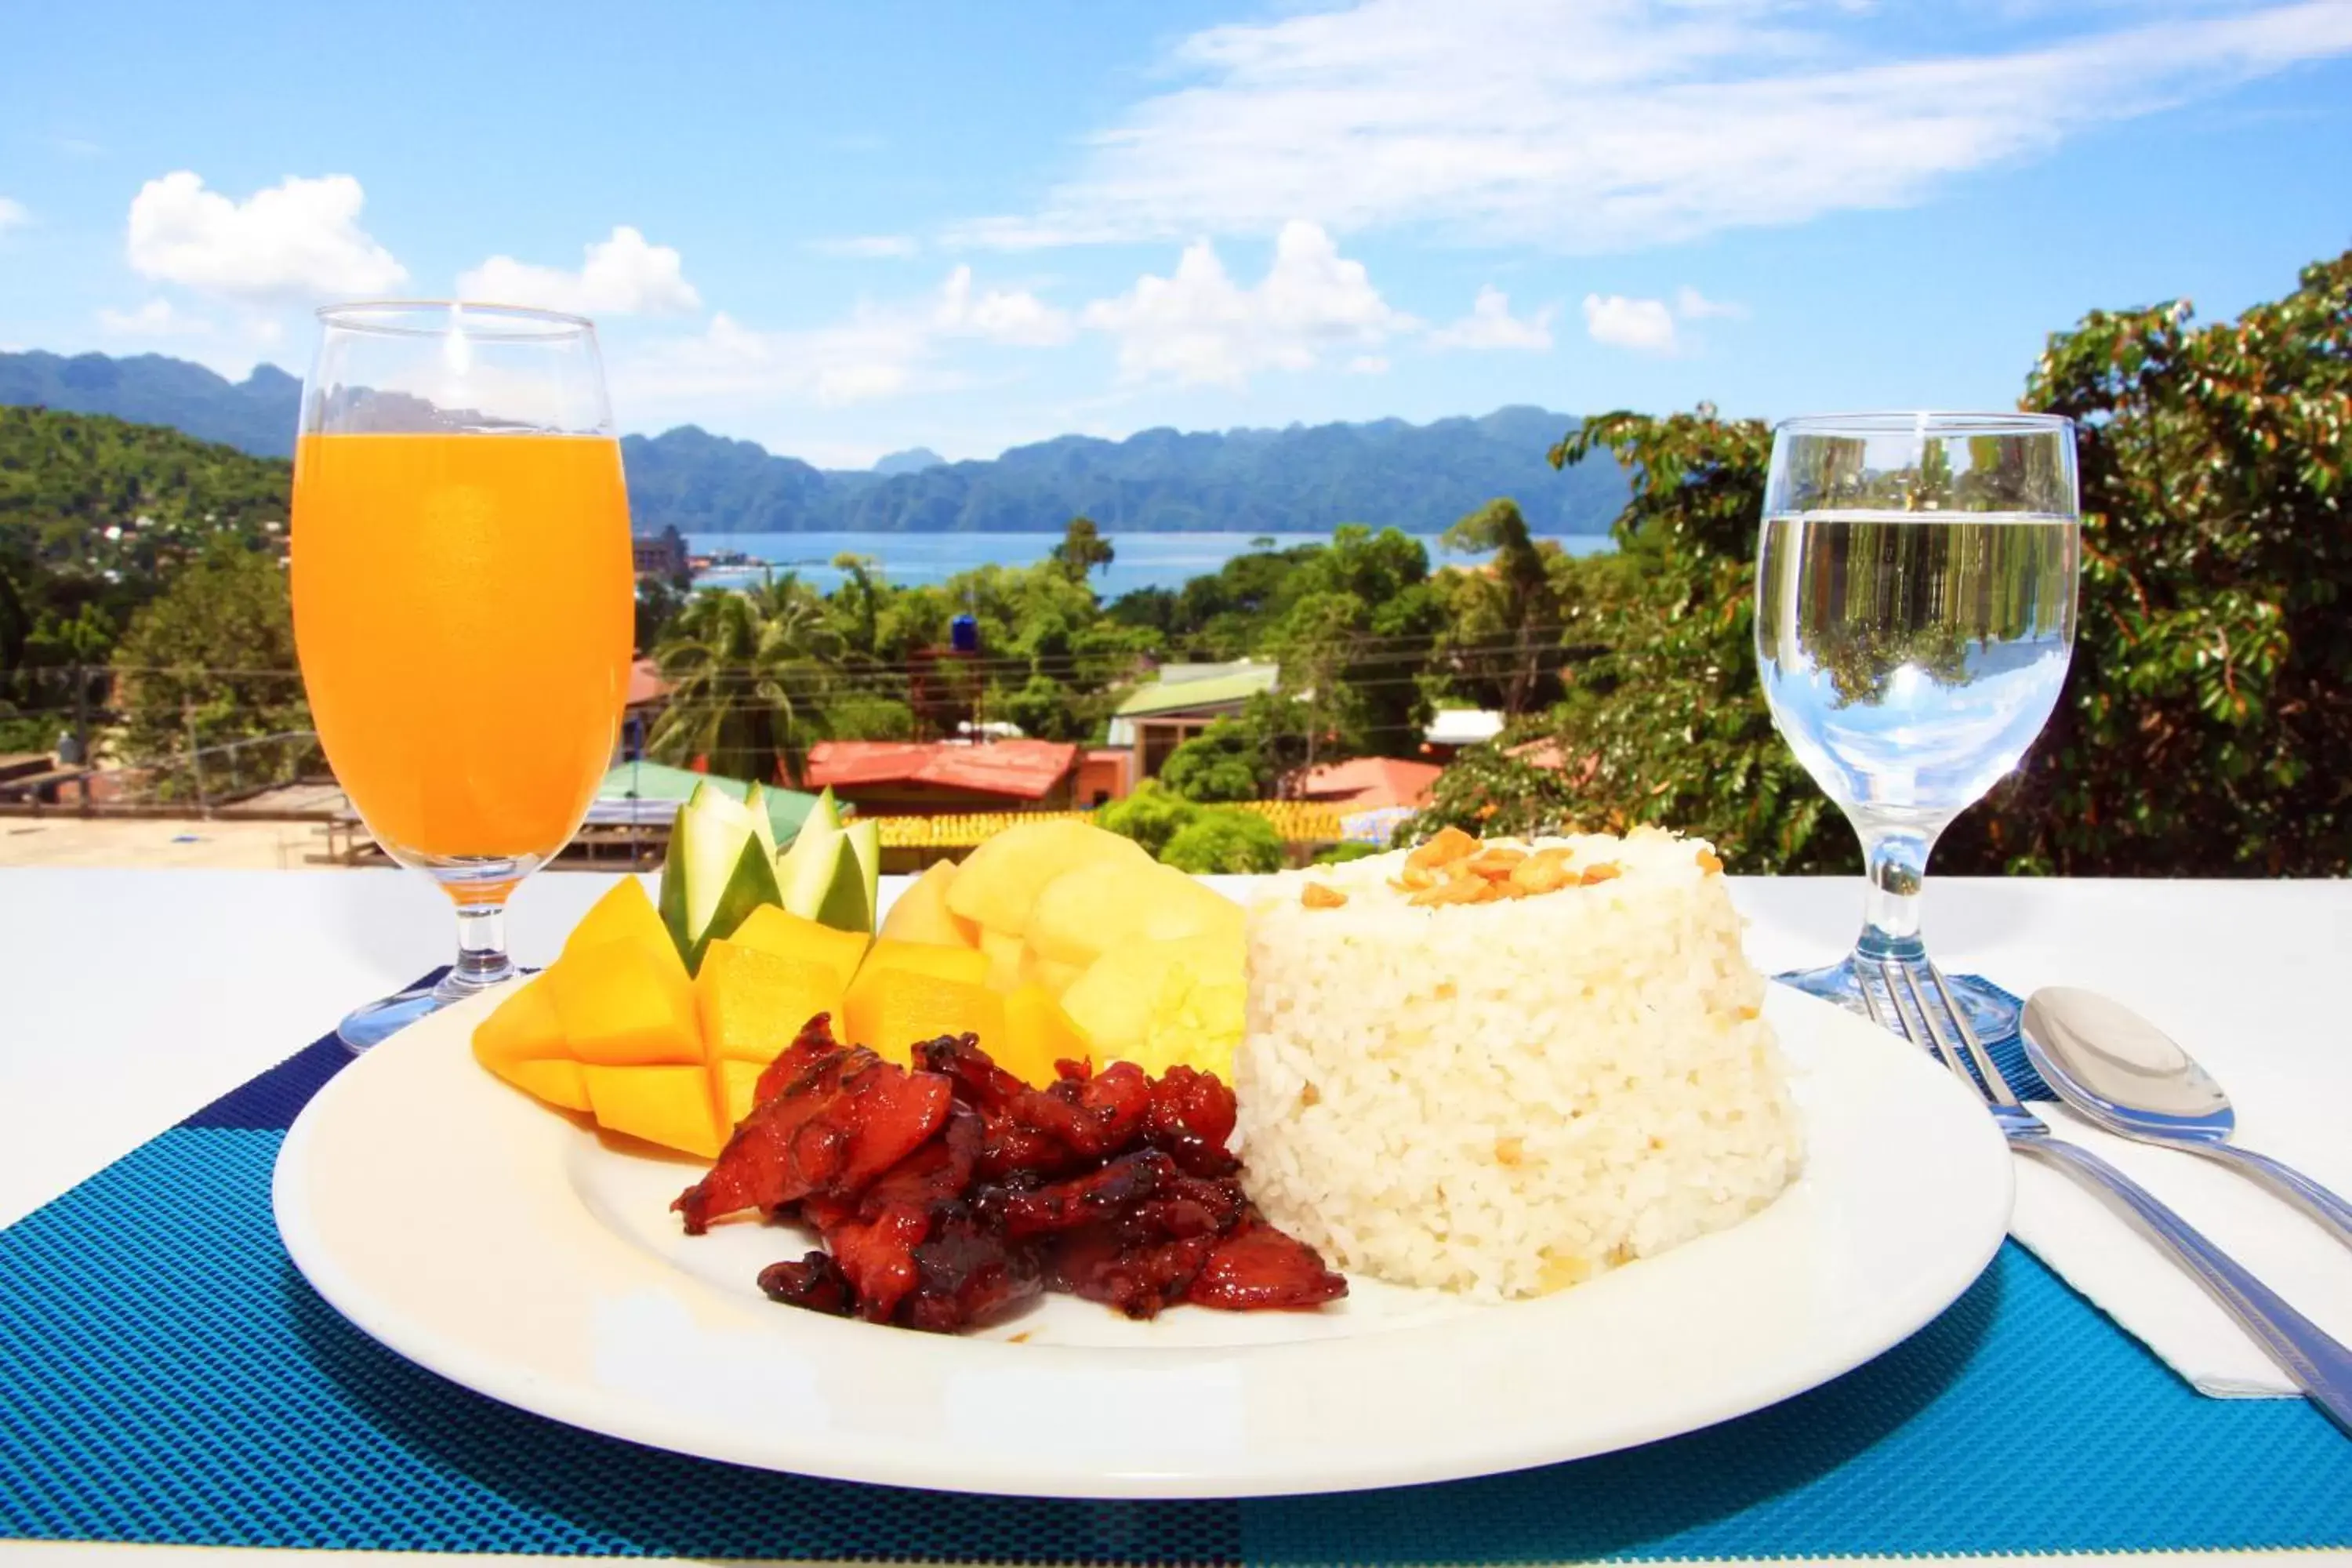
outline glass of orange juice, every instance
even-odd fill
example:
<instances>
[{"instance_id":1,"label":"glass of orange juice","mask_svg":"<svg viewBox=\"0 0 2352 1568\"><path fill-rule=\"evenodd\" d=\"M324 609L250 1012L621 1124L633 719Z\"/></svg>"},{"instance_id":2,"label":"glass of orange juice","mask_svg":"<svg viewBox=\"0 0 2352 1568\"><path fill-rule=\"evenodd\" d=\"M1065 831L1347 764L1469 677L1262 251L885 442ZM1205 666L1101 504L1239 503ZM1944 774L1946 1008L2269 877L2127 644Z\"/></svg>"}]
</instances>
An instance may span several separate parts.
<instances>
[{"instance_id":1,"label":"glass of orange juice","mask_svg":"<svg viewBox=\"0 0 2352 1568\"><path fill-rule=\"evenodd\" d=\"M319 739L337 779L374 838L397 862L430 872L457 906L458 958L438 984L372 1002L342 1021L341 1037L362 1049L427 1013L512 978L503 931L504 901L520 880L559 851L577 829L615 752L633 643L633 563L624 479L593 323L579 317L496 305L394 301L327 307L303 400L293 488L291 582L299 658Z\"/></svg>"}]
</instances>

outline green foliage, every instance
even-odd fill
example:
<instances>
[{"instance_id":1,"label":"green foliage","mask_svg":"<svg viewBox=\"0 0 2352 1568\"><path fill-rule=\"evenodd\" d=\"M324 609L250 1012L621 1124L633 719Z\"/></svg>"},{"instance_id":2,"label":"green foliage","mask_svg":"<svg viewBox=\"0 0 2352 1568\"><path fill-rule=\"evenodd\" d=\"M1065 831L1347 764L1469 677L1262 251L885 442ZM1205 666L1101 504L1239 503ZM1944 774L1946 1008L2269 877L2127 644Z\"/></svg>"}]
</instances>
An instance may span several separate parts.
<instances>
[{"instance_id":1,"label":"green foliage","mask_svg":"<svg viewBox=\"0 0 2352 1568\"><path fill-rule=\"evenodd\" d=\"M1115 558L1114 547L1102 537L1091 518L1080 516L1072 519L1066 526L1063 539L1048 557L1073 582L1085 583L1094 567L1110 565Z\"/></svg>"},{"instance_id":2,"label":"green foliage","mask_svg":"<svg viewBox=\"0 0 2352 1568\"><path fill-rule=\"evenodd\" d=\"M1176 832L1160 851L1160 859L1171 866L1192 874L1262 874L1281 870L1285 860L1281 837L1271 822L1257 814L1229 809L1208 809Z\"/></svg>"},{"instance_id":3,"label":"green foliage","mask_svg":"<svg viewBox=\"0 0 2352 1568\"><path fill-rule=\"evenodd\" d=\"M1257 800L1269 795L1274 781L1262 752L1246 726L1229 720L1213 722L1200 735L1179 745L1161 766L1160 780L1172 792L1198 804Z\"/></svg>"},{"instance_id":4,"label":"green foliage","mask_svg":"<svg viewBox=\"0 0 2352 1568\"><path fill-rule=\"evenodd\" d=\"M727 777L799 781L809 744L826 736L832 674L840 650L821 603L798 579L787 575L751 592L702 590L685 606L656 658L672 689L668 703L648 739L647 751L658 760L680 764L705 758L711 772Z\"/></svg>"},{"instance_id":5,"label":"green foliage","mask_svg":"<svg viewBox=\"0 0 2352 1568\"><path fill-rule=\"evenodd\" d=\"M185 769L188 752L247 738L309 730L311 726L297 669L290 599L284 568L272 557L222 540L176 573L167 589L133 615L113 656L122 710L119 746L130 765L163 769L158 792L166 798L189 798L198 783Z\"/></svg>"},{"instance_id":6,"label":"green foliage","mask_svg":"<svg viewBox=\"0 0 2352 1568\"><path fill-rule=\"evenodd\" d=\"M894 699L852 689L832 696L825 702L823 728L826 738L845 741L904 742L915 739L916 722L912 709L906 703Z\"/></svg>"},{"instance_id":7,"label":"green foliage","mask_svg":"<svg viewBox=\"0 0 2352 1568\"><path fill-rule=\"evenodd\" d=\"M2227 322L2196 326L2187 303L2089 316L2074 331L2053 335L2028 385L2027 404L2076 417L2085 529L2078 642L2068 687L2049 731L1995 806L1949 846L1958 865L2072 874L2345 875L2352 867L2352 251L2303 269L2296 290Z\"/></svg>"},{"instance_id":8,"label":"green foliage","mask_svg":"<svg viewBox=\"0 0 2352 1568\"><path fill-rule=\"evenodd\" d=\"M1171 791L1156 780L1145 780L1127 798L1106 805L1094 815L1097 826L1129 837L1157 858L1177 834L1201 818L1202 808Z\"/></svg>"},{"instance_id":9,"label":"green foliage","mask_svg":"<svg viewBox=\"0 0 2352 1568\"><path fill-rule=\"evenodd\" d=\"M1572 583L1570 559L1555 541L1533 539L1518 505L1508 498L1496 500L1460 521L1442 537L1446 548L1460 552L1491 552L1492 560L1483 570L1447 573L1438 582L1444 599L1443 627L1425 683L1471 705L1516 716L1549 704L1559 695L1560 637Z\"/></svg>"},{"instance_id":10,"label":"green foliage","mask_svg":"<svg viewBox=\"0 0 2352 1568\"><path fill-rule=\"evenodd\" d=\"M634 647L641 652L657 647L690 596L660 576L641 577L636 584L635 600Z\"/></svg>"},{"instance_id":11,"label":"green foliage","mask_svg":"<svg viewBox=\"0 0 2352 1568\"><path fill-rule=\"evenodd\" d=\"M1383 852L1380 847L1353 841L1336 844L1314 855L1311 863L1317 865L1338 865L1372 857Z\"/></svg>"}]
</instances>

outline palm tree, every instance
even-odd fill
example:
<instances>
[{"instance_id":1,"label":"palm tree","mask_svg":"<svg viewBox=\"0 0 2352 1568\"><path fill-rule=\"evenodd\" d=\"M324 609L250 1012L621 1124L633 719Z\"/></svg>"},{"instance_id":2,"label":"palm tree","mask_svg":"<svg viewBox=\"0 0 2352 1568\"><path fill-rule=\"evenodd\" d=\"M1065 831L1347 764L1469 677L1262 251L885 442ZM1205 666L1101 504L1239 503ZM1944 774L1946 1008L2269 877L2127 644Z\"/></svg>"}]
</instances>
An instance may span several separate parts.
<instances>
[{"instance_id":1,"label":"palm tree","mask_svg":"<svg viewBox=\"0 0 2352 1568\"><path fill-rule=\"evenodd\" d=\"M682 763L703 757L714 773L799 783L808 744L824 733L824 700L840 651L819 603L790 574L749 591L705 590L680 613L655 657L671 689L668 704L648 741L648 751L658 760Z\"/></svg>"}]
</instances>

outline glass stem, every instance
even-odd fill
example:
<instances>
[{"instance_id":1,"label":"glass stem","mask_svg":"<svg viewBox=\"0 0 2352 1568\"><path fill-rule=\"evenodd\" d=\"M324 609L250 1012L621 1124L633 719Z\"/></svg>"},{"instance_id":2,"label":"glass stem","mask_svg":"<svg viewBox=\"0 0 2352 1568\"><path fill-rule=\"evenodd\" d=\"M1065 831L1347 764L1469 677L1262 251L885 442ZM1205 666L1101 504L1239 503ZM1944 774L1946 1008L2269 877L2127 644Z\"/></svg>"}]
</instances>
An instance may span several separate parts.
<instances>
[{"instance_id":1,"label":"glass stem","mask_svg":"<svg viewBox=\"0 0 2352 1568\"><path fill-rule=\"evenodd\" d=\"M1919 913L1926 868L1937 834L1904 829L1864 826L1859 831L1865 852L1867 886L1863 930L1856 945L1858 954L1873 960L1890 957L1911 961L1925 956Z\"/></svg>"},{"instance_id":2,"label":"glass stem","mask_svg":"<svg viewBox=\"0 0 2352 1568\"><path fill-rule=\"evenodd\" d=\"M458 952L456 963L435 990L446 999L457 999L514 979L516 972L506 952L504 930L504 896L492 900L461 902L456 907L458 924Z\"/></svg>"}]
</instances>

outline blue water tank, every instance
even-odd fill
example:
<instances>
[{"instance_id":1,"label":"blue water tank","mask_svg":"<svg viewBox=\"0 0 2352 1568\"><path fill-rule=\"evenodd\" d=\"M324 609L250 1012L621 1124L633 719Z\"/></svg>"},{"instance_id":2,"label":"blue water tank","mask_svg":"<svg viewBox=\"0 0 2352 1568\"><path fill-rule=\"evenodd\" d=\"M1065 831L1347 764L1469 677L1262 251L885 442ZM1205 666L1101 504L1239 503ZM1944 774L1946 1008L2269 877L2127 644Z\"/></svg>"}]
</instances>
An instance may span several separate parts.
<instances>
[{"instance_id":1,"label":"blue water tank","mask_svg":"<svg viewBox=\"0 0 2352 1568\"><path fill-rule=\"evenodd\" d=\"M968 615L953 617L950 627L950 645L953 651L961 654L977 653L980 645L979 629L975 617Z\"/></svg>"}]
</instances>

